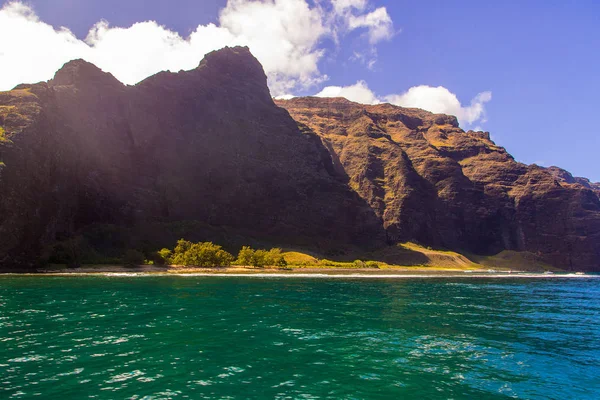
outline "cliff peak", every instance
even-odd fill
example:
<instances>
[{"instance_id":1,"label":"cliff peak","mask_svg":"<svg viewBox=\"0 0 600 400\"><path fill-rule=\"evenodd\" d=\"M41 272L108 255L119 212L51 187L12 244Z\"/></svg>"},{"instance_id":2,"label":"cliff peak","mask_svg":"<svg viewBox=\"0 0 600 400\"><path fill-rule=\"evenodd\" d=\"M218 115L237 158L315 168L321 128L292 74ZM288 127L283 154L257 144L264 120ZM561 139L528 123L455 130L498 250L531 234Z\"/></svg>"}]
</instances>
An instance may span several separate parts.
<instances>
[{"instance_id":1,"label":"cliff peak","mask_svg":"<svg viewBox=\"0 0 600 400\"><path fill-rule=\"evenodd\" d=\"M168 88L175 91L180 95L184 92L190 92L195 97L198 91L210 91L219 92L219 97L225 99L228 95L233 95L246 102L246 105L258 99L262 102L272 104L272 100L267 83L267 77L259 61L252 55L247 47L227 47L207 53L196 68L188 71L180 71L176 73L163 71L158 73L143 80L134 86L141 90L152 90L157 87Z\"/></svg>"},{"instance_id":2,"label":"cliff peak","mask_svg":"<svg viewBox=\"0 0 600 400\"><path fill-rule=\"evenodd\" d=\"M52 86L65 86L72 85L76 86L92 84L95 85L122 86L124 85L111 74L103 71L95 65L83 59L75 59L64 64L62 68L57 71L53 79L48 82Z\"/></svg>"},{"instance_id":3,"label":"cliff peak","mask_svg":"<svg viewBox=\"0 0 600 400\"><path fill-rule=\"evenodd\" d=\"M266 83L266 75L260 62L253 56L248 47L237 46L231 47L227 47L207 53L201 61L197 69L198 70L206 68L217 71L222 74L230 75L235 74L240 78L256 80Z\"/></svg>"}]
</instances>

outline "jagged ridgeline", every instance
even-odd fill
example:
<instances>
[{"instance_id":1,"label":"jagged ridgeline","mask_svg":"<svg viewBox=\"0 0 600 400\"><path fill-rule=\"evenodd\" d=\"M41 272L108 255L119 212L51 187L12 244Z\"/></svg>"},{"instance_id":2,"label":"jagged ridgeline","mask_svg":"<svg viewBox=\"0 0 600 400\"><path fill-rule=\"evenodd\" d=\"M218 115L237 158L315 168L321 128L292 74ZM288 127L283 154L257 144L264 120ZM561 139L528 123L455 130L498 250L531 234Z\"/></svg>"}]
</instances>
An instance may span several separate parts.
<instances>
[{"instance_id":1,"label":"jagged ridgeline","mask_svg":"<svg viewBox=\"0 0 600 400\"><path fill-rule=\"evenodd\" d=\"M368 251L407 241L473 254L495 254L505 250L527 251L561 268L600 271L600 187L564 171L520 164L482 132L462 131L453 117L387 105L364 106L341 99L300 98L273 102L262 67L246 48L236 47L209 53L195 70L176 73L161 72L133 86L123 85L111 75L82 60L68 62L49 82L21 86L0 94L0 259L3 268L35 268L40 262L59 261L61 254L84 248L88 262L111 259L132 248L150 252L173 245L179 238L217 242L235 252L243 244L306 248L333 255L351 251Z\"/></svg>"}]
</instances>

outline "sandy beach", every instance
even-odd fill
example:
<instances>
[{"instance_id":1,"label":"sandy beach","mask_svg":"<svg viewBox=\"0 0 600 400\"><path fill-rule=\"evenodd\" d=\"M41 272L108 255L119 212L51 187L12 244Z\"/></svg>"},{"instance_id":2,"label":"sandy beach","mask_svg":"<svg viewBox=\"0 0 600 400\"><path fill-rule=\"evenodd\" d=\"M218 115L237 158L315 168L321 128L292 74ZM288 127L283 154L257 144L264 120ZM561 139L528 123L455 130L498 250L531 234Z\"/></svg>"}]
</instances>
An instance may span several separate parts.
<instances>
[{"instance_id":1,"label":"sandy beach","mask_svg":"<svg viewBox=\"0 0 600 400\"><path fill-rule=\"evenodd\" d=\"M78 268L64 269L41 270L31 275L79 276L84 275L119 276L198 276L280 278L286 277L309 278L413 278L436 277L485 278L542 278L546 279L557 278L600 278L600 276L578 273L536 273L521 271L503 271L479 269L470 270L428 267L404 267L375 269L371 268L305 268L301 267L285 268L259 268L236 266L221 268L206 268L159 266L147 265L136 267L130 267L111 265L103 265L101 266L83 266Z\"/></svg>"}]
</instances>

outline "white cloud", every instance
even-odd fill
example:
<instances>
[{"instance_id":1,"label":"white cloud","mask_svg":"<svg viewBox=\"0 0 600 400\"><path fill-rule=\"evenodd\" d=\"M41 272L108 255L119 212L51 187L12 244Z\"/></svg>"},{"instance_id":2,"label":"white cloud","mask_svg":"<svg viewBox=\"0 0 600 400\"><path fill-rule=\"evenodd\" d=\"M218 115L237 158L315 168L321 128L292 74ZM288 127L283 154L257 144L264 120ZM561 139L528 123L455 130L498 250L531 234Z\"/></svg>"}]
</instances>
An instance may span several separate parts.
<instances>
[{"instance_id":1,"label":"white cloud","mask_svg":"<svg viewBox=\"0 0 600 400\"><path fill-rule=\"evenodd\" d=\"M348 20L348 25L350 29L367 28L368 32L369 41L371 44L375 44L381 41L390 39L394 36L393 23L385 7L381 7L367 14L359 15L351 15Z\"/></svg>"},{"instance_id":2,"label":"white cloud","mask_svg":"<svg viewBox=\"0 0 600 400\"><path fill-rule=\"evenodd\" d=\"M365 104L377 104L384 101L400 106L414 108L420 108L435 113L455 115L461 124L469 126L477 122L481 124L486 122L485 104L491 100L493 94L488 91L479 93L471 100L470 105L462 105L455 94L443 86L433 87L424 85L412 87L402 94L394 94L378 97L368 86L365 81L358 81L356 84L342 87L338 86L330 86L325 88L315 96L322 97L344 97L352 101Z\"/></svg>"},{"instance_id":3,"label":"white cloud","mask_svg":"<svg viewBox=\"0 0 600 400\"><path fill-rule=\"evenodd\" d=\"M322 46L323 39L336 37L340 33L362 28L368 36L371 45L390 37L388 30L393 29L391 19L383 7L369 13L365 11L369 4L369 0L332 0L332 9L328 11L317 2L312 8L306 0L229 0L225 8L221 10L218 24L199 25L186 39L153 21L137 23L128 28L112 27L105 21L98 22L90 31L85 40L79 40L66 28L56 29L40 20L31 8L19 2L6 3L0 10L0 38L11 38L0 42L0 90L7 90L19 83L30 83L50 79L56 70L71 59L83 58L95 64L126 84L133 84L161 70L179 71L195 68L206 53L226 46L247 45L263 65L273 94L278 95L309 87L324 82L328 77L319 71L318 65L325 52Z\"/></svg>"},{"instance_id":4,"label":"white cloud","mask_svg":"<svg viewBox=\"0 0 600 400\"><path fill-rule=\"evenodd\" d=\"M352 101L364 104L376 104L380 102L364 81L358 81L356 84L344 87L336 86L331 86L325 87L322 91L315 95L318 97L343 97L351 101Z\"/></svg>"},{"instance_id":5,"label":"white cloud","mask_svg":"<svg viewBox=\"0 0 600 400\"><path fill-rule=\"evenodd\" d=\"M332 4L336 13L340 14L352 9L363 10L367 7L367 0L332 0Z\"/></svg>"},{"instance_id":6,"label":"white cloud","mask_svg":"<svg viewBox=\"0 0 600 400\"><path fill-rule=\"evenodd\" d=\"M296 97L295 95L291 94L282 94L274 97L276 98L274 99L283 100L289 100Z\"/></svg>"},{"instance_id":7,"label":"white cloud","mask_svg":"<svg viewBox=\"0 0 600 400\"><path fill-rule=\"evenodd\" d=\"M186 38L152 21L140 22L126 28L111 27L107 21L99 21L82 41L66 28L57 29L41 21L30 7L19 2L6 3L0 10L0 39L0 77L0 90L7 90L20 83L30 83L50 79L65 62L78 58L87 59L126 84L133 84L162 70L178 71L194 69L206 53L226 46L247 45L264 67L272 94L281 98L289 98L296 90L305 89L323 82L328 78L319 71L319 62L324 55L323 40L331 38L337 42L339 36L358 29L364 31L370 45L367 49L354 49L354 59L372 68L376 60L375 44L383 40L389 40L394 33L392 20L384 7L372 8L370 0L330 0L329 12L320 0L312 6L305 0L229 0L220 13L218 24L200 25ZM372 92L363 80L349 86L328 86L316 95L324 97L344 97L361 103L374 104L384 101L407 107L417 107L434 112L456 115L461 123L472 124L485 122L485 103L491 100L491 92L481 92L467 105L462 105L456 96L444 87L416 86L403 93L379 97Z\"/></svg>"},{"instance_id":8,"label":"white cloud","mask_svg":"<svg viewBox=\"0 0 600 400\"><path fill-rule=\"evenodd\" d=\"M366 34L371 45L373 45L384 40L389 40L393 37L395 32L392 20L385 7L379 7L370 12L366 12L369 4L367 0L331 0L333 5L334 19L340 26L334 28L334 32L341 30L351 31L362 28L366 28Z\"/></svg>"},{"instance_id":9,"label":"white cloud","mask_svg":"<svg viewBox=\"0 0 600 400\"><path fill-rule=\"evenodd\" d=\"M411 107L424 109L436 113L441 113L455 115L461 123L472 124L477 121L482 123L486 122L485 111L485 103L490 101L492 97L492 93L488 91L477 94L471 101L470 105L464 106L461 104L456 95L443 86L434 87L423 85L411 87L411 88L403 94L397 95L397 94L385 96L385 100L390 103L405 107Z\"/></svg>"},{"instance_id":10,"label":"white cloud","mask_svg":"<svg viewBox=\"0 0 600 400\"><path fill-rule=\"evenodd\" d=\"M20 83L30 83L48 79L68 60L81 57L88 54L89 49L87 45L79 40L68 30L63 28L56 30L50 26L40 21L30 8L20 3L8 3L0 9L0 64L0 90L9 89Z\"/></svg>"}]
</instances>

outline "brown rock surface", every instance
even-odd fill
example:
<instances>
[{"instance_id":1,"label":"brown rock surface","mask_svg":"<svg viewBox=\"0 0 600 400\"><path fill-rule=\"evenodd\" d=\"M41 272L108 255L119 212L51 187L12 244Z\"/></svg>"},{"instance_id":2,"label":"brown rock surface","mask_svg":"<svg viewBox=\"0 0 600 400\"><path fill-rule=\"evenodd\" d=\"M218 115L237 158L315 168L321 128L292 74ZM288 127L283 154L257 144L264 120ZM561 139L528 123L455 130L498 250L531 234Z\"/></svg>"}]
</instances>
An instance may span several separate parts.
<instances>
[{"instance_id":1,"label":"brown rock surface","mask_svg":"<svg viewBox=\"0 0 600 400\"><path fill-rule=\"evenodd\" d=\"M568 172L555 168L547 169L533 165L529 166L516 162L511 155L491 141L488 132L461 131L455 117L388 105L362 105L339 98L308 98L275 101L278 105L287 109L300 125L315 132L330 152L337 171L343 171L349 176L349 185L366 200L383 220L389 242L416 240L423 244L478 254L494 254L506 250L528 251L542 256L553 264L568 269L600 270L600 199L590 183L582 178L573 178Z\"/></svg>"},{"instance_id":2,"label":"brown rock surface","mask_svg":"<svg viewBox=\"0 0 600 400\"><path fill-rule=\"evenodd\" d=\"M584 187L592 190L600 196L600 183L596 183L592 182L588 179L583 177L573 177L572 174L565 170L555 166L552 166L545 169L549 172L562 184L578 184Z\"/></svg>"},{"instance_id":3,"label":"brown rock surface","mask_svg":"<svg viewBox=\"0 0 600 400\"><path fill-rule=\"evenodd\" d=\"M162 72L134 86L124 86L111 75L82 60L70 61L47 83L20 86L0 96L0 268L16 265L33 267L37 258L59 241L63 252L86 249L87 253L114 257L128 248L156 250L182 237L192 240L215 240L235 251L239 245L256 243L311 248L328 255L346 247L368 249L408 241L461 252L488 255L508 251L522 251L561 267L580 270L600 270L600 186L555 167L545 168L518 163L502 148L493 143L486 132L461 131L455 117L383 104L369 107L341 99L300 98L274 102L270 96L262 67L246 48L228 48L208 54L196 70L176 73ZM393 247L378 252L394 257Z\"/></svg>"}]
</instances>

